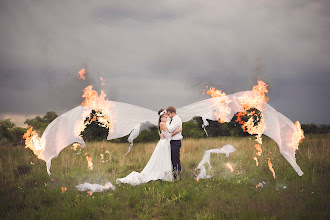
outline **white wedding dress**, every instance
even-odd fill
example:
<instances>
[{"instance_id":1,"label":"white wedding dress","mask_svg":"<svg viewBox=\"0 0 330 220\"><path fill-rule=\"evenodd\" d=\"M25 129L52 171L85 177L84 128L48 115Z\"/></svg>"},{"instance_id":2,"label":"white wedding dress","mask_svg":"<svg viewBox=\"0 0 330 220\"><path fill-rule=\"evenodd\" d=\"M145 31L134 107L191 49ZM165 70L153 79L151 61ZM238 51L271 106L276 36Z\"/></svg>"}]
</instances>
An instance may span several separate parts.
<instances>
[{"instance_id":1,"label":"white wedding dress","mask_svg":"<svg viewBox=\"0 0 330 220\"><path fill-rule=\"evenodd\" d=\"M162 131L166 138L160 140L156 146L152 155L146 166L144 168L140 173L135 171L131 172L127 177L117 179L116 182L117 184L121 183L125 183L133 185L137 185L148 182L153 180L157 180L172 181L173 179L172 168L170 143L171 135L168 131L164 132Z\"/></svg>"}]
</instances>

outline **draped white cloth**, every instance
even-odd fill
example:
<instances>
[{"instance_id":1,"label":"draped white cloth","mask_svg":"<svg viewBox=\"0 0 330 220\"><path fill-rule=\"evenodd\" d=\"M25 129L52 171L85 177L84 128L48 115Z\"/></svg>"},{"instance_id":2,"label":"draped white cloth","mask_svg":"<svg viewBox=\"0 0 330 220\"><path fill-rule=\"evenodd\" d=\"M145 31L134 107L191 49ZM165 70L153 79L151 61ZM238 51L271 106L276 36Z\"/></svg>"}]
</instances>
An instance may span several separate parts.
<instances>
[{"instance_id":1,"label":"draped white cloth","mask_svg":"<svg viewBox=\"0 0 330 220\"><path fill-rule=\"evenodd\" d=\"M195 170L200 170L200 172L197 177L199 179L206 179L212 177L211 175L207 175L205 166L203 165L206 163L208 163L209 167L212 168L210 161L210 154L213 153L218 153L216 154L222 153L226 154L226 157L228 157L230 153L234 152L236 149L231 145L228 144L218 149L214 149L206 150L202 159Z\"/></svg>"},{"instance_id":2,"label":"draped white cloth","mask_svg":"<svg viewBox=\"0 0 330 220\"><path fill-rule=\"evenodd\" d=\"M51 159L57 157L61 150L74 142L78 142L84 147L85 143L79 135L84 126L83 122L92 109L85 107L79 106L60 116L48 125L41 138L41 143L44 149L40 156L46 163L48 174L50 169ZM130 134L128 140L132 143L139 133L141 124L148 121L157 126L158 113L154 111L140 107L124 103L111 101L106 101L106 111L111 119L112 125L107 138L109 140L122 137ZM265 129L263 133L273 139L278 145L281 153L301 177L303 173L296 162L295 153L295 148L290 147L293 135L296 130L294 123L266 103L264 103L255 108L260 111L264 119ZM201 116L206 127L208 124L207 120L217 120L213 113L219 109L219 103L229 111L222 115L221 120L227 122L231 120L235 113L245 111L241 105L248 96L253 97L252 91L245 91L222 97L212 98L188 105L177 109L177 112L183 122L189 121L195 116Z\"/></svg>"},{"instance_id":3,"label":"draped white cloth","mask_svg":"<svg viewBox=\"0 0 330 220\"><path fill-rule=\"evenodd\" d=\"M131 172L127 177L117 179L116 182L117 184L121 183L125 183L133 185L137 185L148 182L153 180L157 180L172 181L173 179L172 171L171 154L170 144L171 136L168 132L162 132L166 138L160 140L156 146L150 159L147 164L144 168L140 173L135 171Z\"/></svg>"},{"instance_id":4,"label":"draped white cloth","mask_svg":"<svg viewBox=\"0 0 330 220\"><path fill-rule=\"evenodd\" d=\"M115 190L115 186L113 185L109 182L108 182L104 185L96 184L92 184L85 182L84 184L80 184L75 187L80 191L92 191L93 193L96 192L100 192L105 191L110 189Z\"/></svg>"}]
</instances>

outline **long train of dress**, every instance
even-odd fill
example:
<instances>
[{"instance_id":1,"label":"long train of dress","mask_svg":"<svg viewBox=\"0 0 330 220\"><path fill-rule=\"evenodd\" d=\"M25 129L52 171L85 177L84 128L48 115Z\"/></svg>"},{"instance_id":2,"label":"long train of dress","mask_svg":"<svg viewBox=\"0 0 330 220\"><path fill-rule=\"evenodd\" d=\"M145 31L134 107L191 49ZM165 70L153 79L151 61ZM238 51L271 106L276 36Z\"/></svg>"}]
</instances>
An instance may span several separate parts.
<instances>
[{"instance_id":1,"label":"long train of dress","mask_svg":"<svg viewBox=\"0 0 330 220\"><path fill-rule=\"evenodd\" d=\"M160 140L156 146L150 159L147 164L144 168L140 173L135 171L132 172L127 176L123 178L118 178L116 181L117 184L121 183L125 183L133 185L137 185L148 182L154 180L158 180L171 181L173 180L172 167L171 159L170 138L170 134L167 132L163 132L166 138Z\"/></svg>"}]
</instances>

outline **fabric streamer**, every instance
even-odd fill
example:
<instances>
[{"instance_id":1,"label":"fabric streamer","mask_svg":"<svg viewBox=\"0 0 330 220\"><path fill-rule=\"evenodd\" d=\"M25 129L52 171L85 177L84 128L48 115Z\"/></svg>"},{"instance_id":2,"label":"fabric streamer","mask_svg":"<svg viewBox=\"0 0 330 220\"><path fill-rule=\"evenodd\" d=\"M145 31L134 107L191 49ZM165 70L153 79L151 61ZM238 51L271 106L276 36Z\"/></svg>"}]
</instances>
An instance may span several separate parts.
<instances>
[{"instance_id":1,"label":"fabric streamer","mask_svg":"<svg viewBox=\"0 0 330 220\"><path fill-rule=\"evenodd\" d=\"M95 184L91 184L86 182L83 184L77 185L76 188L80 191L90 191L94 193L95 192L100 192L105 191L110 189L115 190L115 186L113 185L109 182L108 181L105 185Z\"/></svg>"},{"instance_id":2,"label":"fabric streamer","mask_svg":"<svg viewBox=\"0 0 330 220\"><path fill-rule=\"evenodd\" d=\"M231 145L228 144L219 149L214 149L206 150L204 155L202 159L195 170L200 170L200 172L197 177L199 179L204 179L211 178L212 176L206 174L206 169L204 166L205 163L209 163L208 164L211 169L212 167L210 163L210 154L213 153L218 153L216 154L222 153L226 154L226 157L228 157L230 153L234 152L235 150L235 148Z\"/></svg>"},{"instance_id":3,"label":"fabric streamer","mask_svg":"<svg viewBox=\"0 0 330 220\"><path fill-rule=\"evenodd\" d=\"M46 162L47 167L47 171L50 175L51 159L57 157L61 150L75 142L79 143L85 148L85 143L80 134L84 127L84 119L88 116L92 109L87 107L79 106L61 115L48 125L41 138L41 142L43 149L39 157ZM107 139L109 140L119 138L130 134L128 140L131 144L129 150L133 145L133 141L139 134L142 123L149 122L157 126L158 120L158 116L157 112L137 106L119 102L110 101L106 101L105 111L111 120L111 127ZM196 116L202 117L204 127L209 124L207 120L217 120L215 112L219 111L219 105L227 111L220 111L221 117L221 121L228 123L237 112L245 112L242 104L246 99L254 96L253 91L245 91L221 97L217 97L208 99L185 106L177 109L177 112L183 122L189 121ZM304 175L296 162L295 153L297 146L293 146L292 142L297 129L293 122L264 102L255 107L260 111L264 121L264 127L263 134L268 136L274 140L278 145L281 153L299 175Z\"/></svg>"}]
</instances>

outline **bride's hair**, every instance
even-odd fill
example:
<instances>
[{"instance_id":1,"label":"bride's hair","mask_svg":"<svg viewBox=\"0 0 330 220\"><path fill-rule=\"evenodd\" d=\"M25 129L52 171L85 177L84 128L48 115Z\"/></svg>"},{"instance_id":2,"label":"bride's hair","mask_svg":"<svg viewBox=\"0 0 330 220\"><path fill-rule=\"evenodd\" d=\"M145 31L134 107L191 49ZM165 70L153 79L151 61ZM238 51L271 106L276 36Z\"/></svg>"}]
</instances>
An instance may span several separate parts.
<instances>
[{"instance_id":1,"label":"bride's hair","mask_svg":"<svg viewBox=\"0 0 330 220\"><path fill-rule=\"evenodd\" d=\"M158 129L160 133L160 124L162 115L159 115L166 109L160 109L158 112L159 117L158 124Z\"/></svg>"}]
</instances>

